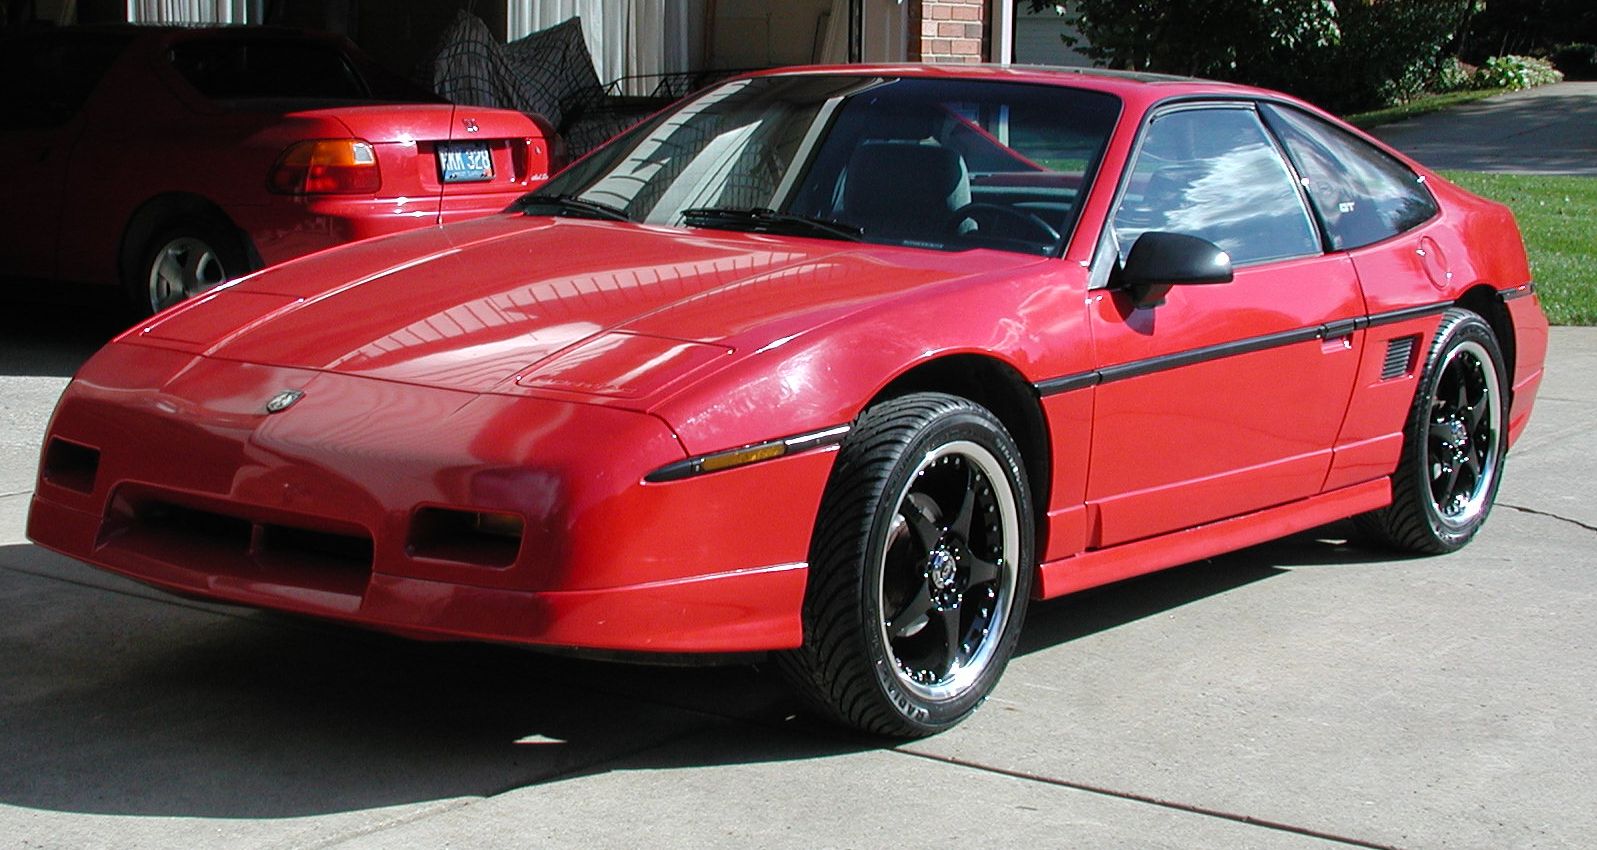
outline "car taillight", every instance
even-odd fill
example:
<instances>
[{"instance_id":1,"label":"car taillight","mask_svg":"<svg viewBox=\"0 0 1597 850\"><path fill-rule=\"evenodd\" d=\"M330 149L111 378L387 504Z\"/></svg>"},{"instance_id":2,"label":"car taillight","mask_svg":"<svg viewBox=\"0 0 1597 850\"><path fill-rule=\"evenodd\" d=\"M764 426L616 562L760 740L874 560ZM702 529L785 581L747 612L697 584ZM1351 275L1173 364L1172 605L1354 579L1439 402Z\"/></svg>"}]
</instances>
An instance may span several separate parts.
<instances>
[{"instance_id":1,"label":"car taillight","mask_svg":"<svg viewBox=\"0 0 1597 850\"><path fill-rule=\"evenodd\" d=\"M272 191L293 194L348 194L377 192L382 184L374 148L370 143L357 139L326 139L298 142L285 151L274 167L268 181Z\"/></svg>"}]
</instances>

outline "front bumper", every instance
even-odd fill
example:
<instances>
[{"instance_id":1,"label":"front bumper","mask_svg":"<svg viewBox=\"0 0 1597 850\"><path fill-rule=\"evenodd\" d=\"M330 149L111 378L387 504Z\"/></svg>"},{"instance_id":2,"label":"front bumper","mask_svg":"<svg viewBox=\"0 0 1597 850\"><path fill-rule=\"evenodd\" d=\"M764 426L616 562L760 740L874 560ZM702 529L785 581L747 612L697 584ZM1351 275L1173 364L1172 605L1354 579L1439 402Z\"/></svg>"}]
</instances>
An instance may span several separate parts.
<instances>
[{"instance_id":1,"label":"front bumper","mask_svg":"<svg viewBox=\"0 0 1597 850\"><path fill-rule=\"evenodd\" d=\"M797 647L810 531L831 462L830 451L817 451L680 481L646 484L646 473L685 454L665 423L646 414L536 398L476 395L321 372L212 361L173 351L114 344L89 363L63 396L50 429L28 525L29 538L61 553L177 593L334 619L415 636L475 639L639 652L741 652ZM505 559L487 557L467 539L436 544L419 536L419 517L429 510L516 515L525 529ZM263 403L284 388L305 393L289 410L267 415Z\"/></svg>"},{"instance_id":2,"label":"front bumper","mask_svg":"<svg viewBox=\"0 0 1597 850\"><path fill-rule=\"evenodd\" d=\"M601 589L524 591L474 586L370 571L355 583L311 570L290 571L257 564L255 568L229 569L216 564L184 563L139 546L105 545L99 541L102 517L68 508L43 496L33 498L27 532L39 545L178 595L296 613L340 621L417 638L477 640L646 653L730 653L792 648L802 640L798 619L806 578L805 564L797 563Z\"/></svg>"}]
</instances>

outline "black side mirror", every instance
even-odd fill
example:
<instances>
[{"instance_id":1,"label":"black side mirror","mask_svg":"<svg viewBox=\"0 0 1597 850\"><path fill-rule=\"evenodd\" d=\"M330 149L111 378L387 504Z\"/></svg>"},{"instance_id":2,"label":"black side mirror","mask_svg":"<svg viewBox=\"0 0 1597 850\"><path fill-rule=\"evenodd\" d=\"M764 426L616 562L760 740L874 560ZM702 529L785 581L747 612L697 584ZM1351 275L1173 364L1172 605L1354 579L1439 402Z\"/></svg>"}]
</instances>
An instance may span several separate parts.
<instances>
[{"instance_id":1,"label":"black side mirror","mask_svg":"<svg viewBox=\"0 0 1597 850\"><path fill-rule=\"evenodd\" d=\"M1142 233L1133 245L1120 274L1120 286L1129 293L1134 307L1141 308L1161 305L1171 286L1227 283L1234 279L1230 256L1210 241L1190 235L1158 231L1149 231Z\"/></svg>"}]
</instances>

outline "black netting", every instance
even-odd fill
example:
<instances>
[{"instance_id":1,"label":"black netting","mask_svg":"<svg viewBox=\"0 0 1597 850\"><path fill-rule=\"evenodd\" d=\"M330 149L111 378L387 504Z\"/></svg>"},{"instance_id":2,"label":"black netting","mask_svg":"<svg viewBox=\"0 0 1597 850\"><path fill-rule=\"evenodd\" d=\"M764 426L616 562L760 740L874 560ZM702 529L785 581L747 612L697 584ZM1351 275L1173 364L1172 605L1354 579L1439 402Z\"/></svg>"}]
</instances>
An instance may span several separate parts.
<instances>
[{"instance_id":1,"label":"black netting","mask_svg":"<svg viewBox=\"0 0 1597 850\"><path fill-rule=\"evenodd\" d=\"M480 18L460 10L450 25L444 32L424 73L424 79L437 94L457 104L519 109L524 94L513 89L512 82L513 76L500 44Z\"/></svg>"},{"instance_id":2,"label":"black netting","mask_svg":"<svg viewBox=\"0 0 1597 850\"><path fill-rule=\"evenodd\" d=\"M559 24L504 45L503 52L509 64L509 71L516 79L520 87L534 99L527 107L542 114L557 127L564 125L569 117L574 117L603 99L604 92L585 42L580 17L573 17Z\"/></svg>"},{"instance_id":3,"label":"black netting","mask_svg":"<svg viewBox=\"0 0 1597 850\"><path fill-rule=\"evenodd\" d=\"M498 42L483 21L467 12L458 11L422 74L435 92L455 103L506 108L540 115L558 130L570 155L581 155L636 123L640 119L697 88L734 72L726 71L647 75L639 89L652 91L648 96L625 96L622 91L641 78L624 78L605 85L600 82L583 36L581 21L578 16L505 45Z\"/></svg>"}]
</instances>

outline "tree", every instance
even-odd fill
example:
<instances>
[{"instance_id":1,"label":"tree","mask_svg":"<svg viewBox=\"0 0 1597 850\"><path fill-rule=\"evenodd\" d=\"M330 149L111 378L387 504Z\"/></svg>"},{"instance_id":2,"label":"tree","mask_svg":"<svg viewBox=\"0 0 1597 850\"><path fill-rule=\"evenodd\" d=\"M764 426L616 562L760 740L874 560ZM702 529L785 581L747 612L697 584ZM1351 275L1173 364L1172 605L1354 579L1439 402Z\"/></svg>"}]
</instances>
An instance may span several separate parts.
<instances>
[{"instance_id":1,"label":"tree","mask_svg":"<svg viewBox=\"0 0 1597 850\"><path fill-rule=\"evenodd\" d=\"M1435 73L1448 46L1452 45L1481 0L1345 0L1339 5L1331 0L1210 0L1201 3L1176 0L1072 0L1060 4L1027 0L1034 11L1059 8L1085 39L1076 49L1107 67L1200 76L1285 89L1338 109L1364 108L1403 99L1417 92Z\"/></svg>"},{"instance_id":2,"label":"tree","mask_svg":"<svg viewBox=\"0 0 1597 850\"><path fill-rule=\"evenodd\" d=\"M1077 49L1106 67L1225 78L1234 77L1240 69L1263 64L1282 52L1325 47L1339 40L1335 5L1329 0L1212 0L1208 2L1183 2L1179 0L1076 0L1058 5L1087 40ZM1035 12L1057 4L1030 0Z\"/></svg>"},{"instance_id":3,"label":"tree","mask_svg":"<svg viewBox=\"0 0 1597 850\"><path fill-rule=\"evenodd\" d=\"M1510 54L1543 54L1560 45L1571 43L1597 43L1597 5L1588 0L1492 0L1472 21L1462 54L1466 61L1478 63L1491 56Z\"/></svg>"}]
</instances>

